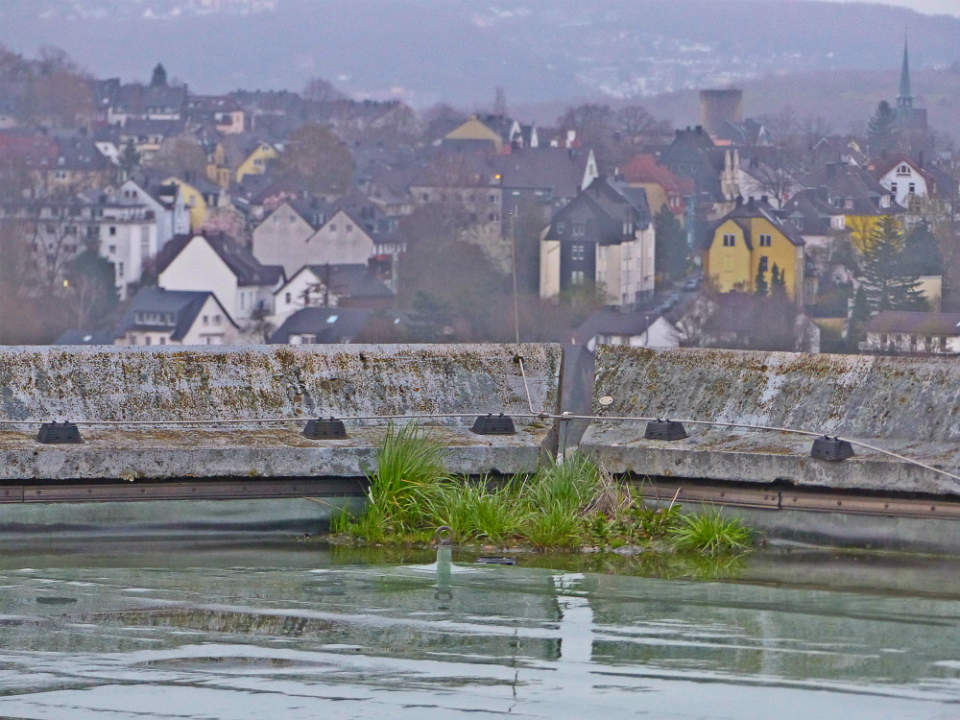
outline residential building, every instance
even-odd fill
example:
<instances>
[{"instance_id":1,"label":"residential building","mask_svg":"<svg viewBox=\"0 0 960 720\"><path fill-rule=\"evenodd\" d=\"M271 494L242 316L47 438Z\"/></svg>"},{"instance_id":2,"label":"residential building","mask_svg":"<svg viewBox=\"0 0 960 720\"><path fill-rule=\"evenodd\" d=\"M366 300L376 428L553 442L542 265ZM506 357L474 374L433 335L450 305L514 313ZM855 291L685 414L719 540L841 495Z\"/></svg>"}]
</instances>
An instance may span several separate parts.
<instances>
[{"instance_id":1,"label":"residential building","mask_svg":"<svg viewBox=\"0 0 960 720\"><path fill-rule=\"evenodd\" d=\"M898 154L878 161L873 167L874 175L881 186L889 192L891 199L903 208L909 208L912 201L937 194L936 181L933 175L926 171L919 162L903 154Z\"/></svg>"},{"instance_id":2,"label":"residential building","mask_svg":"<svg viewBox=\"0 0 960 720\"><path fill-rule=\"evenodd\" d=\"M274 292L274 316L283 319L295 312L306 307L342 307L376 309L384 309L392 306L395 295L390 289L366 264L345 265L309 265L292 274L289 279Z\"/></svg>"},{"instance_id":3,"label":"residential building","mask_svg":"<svg viewBox=\"0 0 960 720\"><path fill-rule=\"evenodd\" d=\"M523 206L531 203L541 208L545 214L543 221L547 222L554 211L564 206L598 177L596 158L592 150L538 147L533 149L515 149L509 154L494 157L491 161L495 180L498 175L502 192L503 214L505 219L511 214L519 211Z\"/></svg>"},{"instance_id":4,"label":"residential building","mask_svg":"<svg viewBox=\"0 0 960 720\"><path fill-rule=\"evenodd\" d=\"M187 102L187 116L192 124L205 125L210 124L219 132L225 135L239 134L245 131L245 111L235 99L229 96L199 95L191 95Z\"/></svg>"},{"instance_id":5,"label":"residential building","mask_svg":"<svg viewBox=\"0 0 960 720\"><path fill-rule=\"evenodd\" d=\"M168 243L158 259L158 286L167 290L212 291L230 316L239 323L257 319L257 315L269 315L273 313L273 293L284 281L283 268L277 265L269 266L261 264L246 248L225 235L177 236Z\"/></svg>"},{"instance_id":6,"label":"residential building","mask_svg":"<svg viewBox=\"0 0 960 720\"><path fill-rule=\"evenodd\" d=\"M577 329L575 335L575 342L591 352L595 351L597 345L626 345L632 347L661 348L675 348L680 346L682 335L676 326L659 313L627 312L605 309L593 312Z\"/></svg>"},{"instance_id":7,"label":"residential building","mask_svg":"<svg viewBox=\"0 0 960 720\"><path fill-rule=\"evenodd\" d=\"M608 304L628 308L653 294L654 286L655 233L645 191L641 188L633 188L600 177L565 207L556 212L542 235L540 259L540 296L546 298L556 298L560 293L581 287L595 286L603 290Z\"/></svg>"},{"instance_id":8,"label":"residential building","mask_svg":"<svg viewBox=\"0 0 960 720\"><path fill-rule=\"evenodd\" d=\"M488 150L498 153L504 149L504 140L501 134L483 122L477 116L473 116L446 134L442 140L442 144L445 149L453 151L466 151L471 152Z\"/></svg>"},{"instance_id":9,"label":"residential building","mask_svg":"<svg viewBox=\"0 0 960 720\"><path fill-rule=\"evenodd\" d=\"M866 352L920 354L960 354L960 313L892 311L882 311L870 320L866 328L866 340L860 344L860 350Z\"/></svg>"},{"instance_id":10,"label":"residential building","mask_svg":"<svg viewBox=\"0 0 960 720\"><path fill-rule=\"evenodd\" d=\"M736 291L755 292L758 274L763 274L768 287L772 286L772 272L775 266L782 272L787 295L799 305L803 305L804 289L804 240L793 226L780 220L764 197L758 201L752 198L746 202L738 200L736 208L718 221L708 236L708 246L704 254L704 272L707 283L717 292L726 293Z\"/></svg>"},{"instance_id":11,"label":"residential building","mask_svg":"<svg viewBox=\"0 0 960 720\"><path fill-rule=\"evenodd\" d=\"M659 164L652 154L639 154L630 159L621 169L621 176L624 183L631 187L643 188L646 193L651 212L655 216L665 205L682 221L685 213L688 199L696 191L692 179L678 176L668 168Z\"/></svg>"},{"instance_id":12,"label":"residential building","mask_svg":"<svg viewBox=\"0 0 960 720\"><path fill-rule=\"evenodd\" d=\"M265 217L254 229L252 249L254 255L263 262L283 265L285 271L291 278L298 269L311 262L311 250L315 249L309 245L310 238L326 223L329 207L319 202L300 202L293 199L282 203Z\"/></svg>"},{"instance_id":13,"label":"residential building","mask_svg":"<svg viewBox=\"0 0 960 720\"><path fill-rule=\"evenodd\" d=\"M195 231L200 229L206 221L209 210L226 204L225 194L219 186L213 184L202 178L181 179L176 177L170 177L163 180L163 185L174 185L178 187L180 195L190 212L190 228Z\"/></svg>"},{"instance_id":14,"label":"residential building","mask_svg":"<svg viewBox=\"0 0 960 720\"><path fill-rule=\"evenodd\" d=\"M280 156L278 148L263 138L250 133L228 135L215 145L206 170L208 179L226 190L233 183L240 184L249 175L263 175L266 171L268 162Z\"/></svg>"},{"instance_id":15,"label":"residential building","mask_svg":"<svg viewBox=\"0 0 960 720\"><path fill-rule=\"evenodd\" d=\"M213 293L206 291L174 291L150 287L141 289L132 300L130 306L114 332L115 344L125 346L206 345L235 345L239 336L239 328Z\"/></svg>"},{"instance_id":16,"label":"residential building","mask_svg":"<svg viewBox=\"0 0 960 720\"><path fill-rule=\"evenodd\" d=\"M295 312L286 319L270 338L270 342L276 344L302 345L321 344L343 344L353 342L366 327L373 311L367 309L343 308L308 307Z\"/></svg>"}]
</instances>

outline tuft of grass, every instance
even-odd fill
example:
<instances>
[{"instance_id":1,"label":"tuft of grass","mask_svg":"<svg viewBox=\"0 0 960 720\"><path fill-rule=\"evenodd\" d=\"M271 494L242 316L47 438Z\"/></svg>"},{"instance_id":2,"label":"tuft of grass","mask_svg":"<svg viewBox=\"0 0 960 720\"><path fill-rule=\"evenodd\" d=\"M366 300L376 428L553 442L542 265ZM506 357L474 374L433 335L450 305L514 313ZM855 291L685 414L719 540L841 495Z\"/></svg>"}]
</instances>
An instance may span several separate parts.
<instances>
[{"instance_id":1,"label":"tuft of grass","mask_svg":"<svg viewBox=\"0 0 960 720\"><path fill-rule=\"evenodd\" d=\"M550 549L572 549L578 547L581 543L581 531L579 519L574 515L561 502L557 501L553 504L530 516L524 526L523 535L536 549L542 551Z\"/></svg>"},{"instance_id":2,"label":"tuft of grass","mask_svg":"<svg viewBox=\"0 0 960 720\"><path fill-rule=\"evenodd\" d=\"M669 534L678 549L698 552L713 556L728 553L742 552L750 548L753 543L753 532L738 519L724 515L720 509L690 515L680 516L677 525L670 529Z\"/></svg>"},{"instance_id":3,"label":"tuft of grass","mask_svg":"<svg viewBox=\"0 0 960 720\"><path fill-rule=\"evenodd\" d=\"M422 529L424 500L445 477L444 462L446 448L428 437L421 429L414 425L408 425L401 428L389 427L383 443L377 454L377 471L369 476L368 501L368 512L358 522L381 523L384 533L390 531L403 533Z\"/></svg>"}]
</instances>

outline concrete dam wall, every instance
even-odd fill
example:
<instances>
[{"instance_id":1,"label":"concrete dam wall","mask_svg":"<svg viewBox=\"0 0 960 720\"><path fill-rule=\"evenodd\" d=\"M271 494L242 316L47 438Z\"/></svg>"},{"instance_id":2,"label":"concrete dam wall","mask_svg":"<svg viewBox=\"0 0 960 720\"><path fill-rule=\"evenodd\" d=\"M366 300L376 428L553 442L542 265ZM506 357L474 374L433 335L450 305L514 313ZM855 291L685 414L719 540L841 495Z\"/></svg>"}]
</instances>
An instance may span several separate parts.
<instances>
[{"instance_id":1,"label":"concrete dam wall","mask_svg":"<svg viewBox=\"0 0 960 720\"><path fill-rule=\"evenodd\" d=\"M0 478L6 480L333 477L360 477L372 466L388 422L374 417L463 413L468 416L424 418L432 433L450 447L450 471L511 473L534 470L550 434L550 425L529 416L527 391L534 408L557 412L562 351L554 345L349 346L218 348L8 348L0 351ZM35 440L40 422L67 421L79 423L84 442L78 445L44 445ZM474 414L501 413L516 415L517 435L475 435L469 430ZM331 417L346 418L347 440L309 440L301 434L306 419Z\"/></svg>"},{"instance_id":2,"label":"concrete dam wall","mask_svg":"<svg viewBox=\"0 0 960 720\"><path fill-rule=\"evenodd\" d=\"M854 356L691 349L656 351L618 347L600 347L596 359L595 399L607 396L613 401L608 405L595 404L596 414L610 416L651 416L785 427L861 440L953 472L960 468L960 362L953 358ZM611 471L659 476L793 485L837 489L939 494L958 494L960 487L956 480L857 446L855 457L835 463L810 458L812 438L773 432L758 432L732 427L685 426L689 438L671 442L643 440L645 423L595 421L583 436L582 447L598 454Z\"/></svg>"},{"instance_id":3,"label":"concrete dam wall","mask_svg":"<svg viewBox=\"0 0 960 720\"><path fill-rule=\"evenodd\" d=\"M8 482L58 480L162 480L200 478L355 478L372 468L390 416L429 416L417 420L450 449L451 472L509 474L533 470L544 452L556 450L562 357L559 345L339 346L224 348L8 348L0 351L0 479ZM904 358L699 350L656 351L618 347L598 348L593 411L601 416L647 416L780 426L858 438L953 472L960 466L960 363L951 358ZM670 442L644 439L645 422L600 420L590 423L579 446L599 456L610 471L652 477L896 493L959 495L960 487L952 478L861 448L845 462L833 463L810 458L811 437L687 424L688 439ZM84 442L78 445L43 445L35 440L39 423L66 420L79 423ZM301 434L306 419L334 416L346 419L347 439L311 440ZM475 415L502 412L515 418L516 435L476 435L469 430Z\"/></svg>"}]
</instances>

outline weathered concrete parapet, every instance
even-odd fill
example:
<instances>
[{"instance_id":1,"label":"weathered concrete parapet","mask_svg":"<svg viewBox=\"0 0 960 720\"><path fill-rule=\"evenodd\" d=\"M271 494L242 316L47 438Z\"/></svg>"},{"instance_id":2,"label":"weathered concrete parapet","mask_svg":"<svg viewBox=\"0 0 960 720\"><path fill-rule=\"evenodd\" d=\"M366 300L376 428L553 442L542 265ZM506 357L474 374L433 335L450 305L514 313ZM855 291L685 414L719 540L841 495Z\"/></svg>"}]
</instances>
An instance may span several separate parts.
<instances>
[{"instance_id":1,"label":"weathered concrete parapet","mask_svg":"<svg viewBox=\"0 0 960 720\"><path fill-rule=\"evenodd\" d=\"M608 407L594 406L598 415L685 418L786 427L858 439L955 473L960 467L960 362L951 358L919 358L827 355L694 349L660 351L600 346L597 357L594 399L609 395L614 401ZM611 471L673 477L766 483L783 480L799 485L893 492L960 494L960 485L945 476L857 447L855 457L838 464L809 458L812 438L777 433L688 425L689 439L671 442L643 440L645 423L597 422L587 430L581 446L599 455Z\"/></svg>"},{"instance_id":2,"label":"weathered concrete parapet","mask_svg":"<svg viewBox=\"0 0 960 720\"><path fill-rule=\"evenodd\" d=\"M561 348L550 345L354 345L338 346L211 348L9 348L0 350L0 420L29 421L29 425L0 426L0 478L10 480L120 478L361 476L372 464L386 424L379 421L347 421L348 440L312 441L301 436L302 424L276 425L240 424L194 428L162 421L215 420L252 420L270 418L358 417L447 413L529 413L518 357L523 359L534 408L554 413L558 407ZM428 421L432 431L449 447L452 472L518 472L534 468L550 428L532 418L517 418L517 436L477 436L468 431L472 418L439 418ZM42 445L35 442L36 423L49 420L94 421L161 421L155 427L81 426L85 442L80 446Z\"/></svg>"}]
</instances>

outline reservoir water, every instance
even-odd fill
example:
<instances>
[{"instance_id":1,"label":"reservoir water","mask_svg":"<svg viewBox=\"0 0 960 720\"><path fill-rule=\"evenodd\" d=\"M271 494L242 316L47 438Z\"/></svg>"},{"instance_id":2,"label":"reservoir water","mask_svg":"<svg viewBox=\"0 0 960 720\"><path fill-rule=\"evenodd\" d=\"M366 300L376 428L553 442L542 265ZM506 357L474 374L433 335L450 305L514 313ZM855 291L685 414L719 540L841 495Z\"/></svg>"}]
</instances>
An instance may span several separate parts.
<instances>
[{"instance_id":1,"label":"reservoir water","mask_svg":"<svg viewBox=\"0 0 960 720\"><path fill-rule=\"evenodd\" d=\"M515 716L523 718L781 718L960 718L960 565L945 560L800 551L755 553L740 563L678 562L661 558L523 557L516 566L482 565L465 556L364 554L309 542L208 541L203 543L80 541L30 546L6 540L0 557L0 718L145 719L457 718Z\"/></svg>"}]
</instances>

